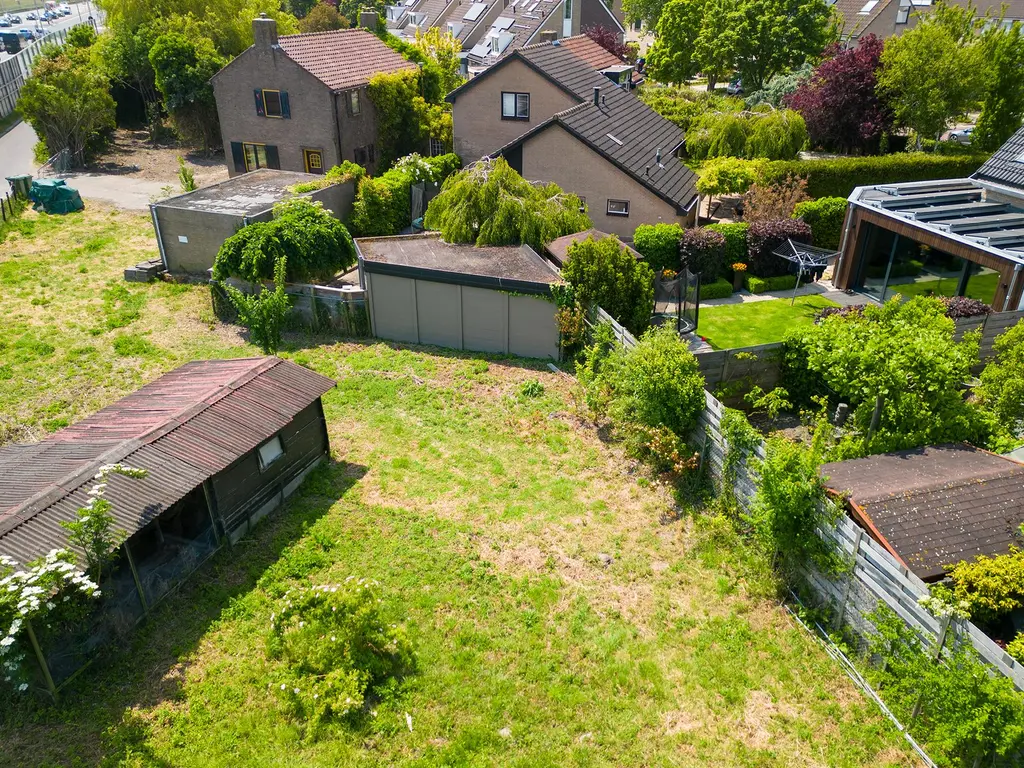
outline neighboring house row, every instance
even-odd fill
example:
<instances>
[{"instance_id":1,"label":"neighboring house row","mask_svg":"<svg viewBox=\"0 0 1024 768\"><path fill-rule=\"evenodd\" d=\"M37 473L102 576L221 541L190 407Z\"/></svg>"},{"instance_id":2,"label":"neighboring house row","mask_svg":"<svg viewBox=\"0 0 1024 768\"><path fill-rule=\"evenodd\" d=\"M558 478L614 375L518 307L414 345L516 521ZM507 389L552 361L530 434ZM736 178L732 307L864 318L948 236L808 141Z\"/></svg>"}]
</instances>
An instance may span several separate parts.
<instances>
[{"instance_id":1,"label":"neighboring house row","mask_svg":"<svg viewBox=\"0 0 1024 768\"><path fill-rule=\"evenodd\" d=\"M861 291L883 301L898 293L906 297L924 294L944 296L967 296L984 302L999 311L1024 309L1024 131L1023 127L986 161L970 178L857 187L850 196L839 261L833 278L837 288Z\"/></svg>"},{"instance_id":2,"label":"neighboring house row","mask_svg":"<svg viewBox=\"0 0 1024 768\"><path fill-rule=\"evenodd\" d=\"M920 20L918 16L930 13L937 4L931 0L837 0L833 5L842 23L842 37L848 41L854 41L861 37L871 34L883 39L900 34L915 27ZM973 4L980 16L988 12L994 17L1003 16L1003 24L1008 25L1015 21L1024 20L1024 0L1010 0L1006 2L984 2ZM946 5L967 7L967 0L947 0Z\"/></svg>"},{"instance_id":3,"label":"neighboring house row","mask_svg":"<svg viewBox=\"0 0 1024 768\"><path fill-rule=\"evenodd\" d=\"M212 78L229 175L267 168L319 174L345 160L356 162L372 173L376 172L377 142L376 110L365 90L374 74L416 69L415 65L403 58L366 29L349 29L278 37L276 21L262 16L253 21L254 44L228 64Z\"/></svg>"},{"instance_id":4,"label":"neighboring house row","mask_svg":"<svg viewBox=\"0 0 1024 768\"><path fill-rule=\"evenodd\" d=\"M577 35L587 27L602 26L616 30L621 38L625 31L622 19L621 0L479 0L409 0L405 3L389 6L387 12L387 26L393 34L410 39L432 27L451 33L462 43L468 71L476 73L496 63L501 57L532 43Z\"/></svg>"},{"instance_id":5,"label":"neighboring house row","mask_svg":"<svg viewBox=\"0 0 1024 768\"><path fill-rule=\"evenodd\" d=\"M486 156L503 156L515 170L529 180L551 182L581 197L596 228L629 239L638 225L665 222L693 226L696 214L696 175L676 156L684 142L684 132L640 101L630 91L614 84L622 77L621 63L584 35L577 38L534 44L515 51L447 96L453 107L455 150L466 164Z\"/></svg>"}]
</instances>

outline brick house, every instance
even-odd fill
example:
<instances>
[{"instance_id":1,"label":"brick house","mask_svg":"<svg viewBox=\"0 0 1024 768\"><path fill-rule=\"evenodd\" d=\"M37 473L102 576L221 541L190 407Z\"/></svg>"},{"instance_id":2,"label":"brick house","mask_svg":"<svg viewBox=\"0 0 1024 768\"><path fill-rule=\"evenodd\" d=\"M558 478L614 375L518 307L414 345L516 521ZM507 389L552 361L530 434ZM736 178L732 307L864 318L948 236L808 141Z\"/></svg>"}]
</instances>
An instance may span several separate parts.
<instances>
[{"instance_id":1,"label":"brick house","mask_svg":"<svg viewBox=\"0 0 1024 768\"><path fill-rule=\"evenodd\" d=\"M915 27L921 17L930 13L936 5L931 0L837 0L833 6L841 23L841 32L843 39L851 43L870 34L885 39ZM989 13L995 18L1002 16L1002 23L1007 27L1015 21L1024 21L1024 0L1012 0L992 2L987 0L974 4L979 17ZM947 0L947 5L967 7L969 0Z\"/></svg>"},{"instance_id":2,"label":"brick house","mask_svg":"<svg viewBox=\"0 0 1024 768\"><path fill-rule=\"evenodd\" d=\"M264 167L319 174L344 160L354 161L373 173L376 168L377 127L374 107L366 93L366 87L373 75L416 68L365 29L349 29L278 37L276 21L262 17L253 20L255 44L226 65L212 80L230 176Z\"/></svg>"},{"instance_id":3,"label":"brick house","mask_svg":"<svg viewBox=\"0 0 1024 768\"><path fill-rule=\"evenodd\" d=\"M581 197L596 228L629 239L639 224L670 223L692 226L696 215L696 176L676 156L685 139L682 131L612 80L622 73L604 71L605 57L594 55L587 46L600 47L588 39L572 38L526 46L515 51L447 96L453 107L455 152L467 163L481 157L501 155L527 179L555 183Z\"/></svg>"}]
</instances>

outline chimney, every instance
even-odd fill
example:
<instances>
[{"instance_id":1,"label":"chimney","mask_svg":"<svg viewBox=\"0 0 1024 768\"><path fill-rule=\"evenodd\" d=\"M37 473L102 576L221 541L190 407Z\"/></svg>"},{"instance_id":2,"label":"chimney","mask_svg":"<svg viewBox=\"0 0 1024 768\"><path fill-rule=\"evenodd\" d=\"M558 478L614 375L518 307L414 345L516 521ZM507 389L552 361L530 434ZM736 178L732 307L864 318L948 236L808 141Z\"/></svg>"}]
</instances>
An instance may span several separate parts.
<instances>
[{"instance_id":1,"label":"chimney","mask_svg":"<svg viewBox=\"0 0 1024 768\"><path fill-rule=\"evenodd\" d=\"M371 9L362 9L359 14L359 27L366 29L372 32L376 31L378 25L379 19L377 12Z\"/></svg>"},{"instance_id":2,"label":"chimney","mask_svg":"<svg viewBox=\"0 0 1024 768\"><path fill-rule=\"evenodd\" d=\"M540 33L540 41L546 43L554 43L557 39L557 30L542 30Z\"/></svg>"},{"instance_id":3,"label":"chimney","mask_svg":"<svg viewBox=\"0 0 1024 768\"><path fill-rule=\"evenodd\" d=\"M600 106L600 94L601 88L595 86L593 89L593 102L595 106Z\"/></svg>"},{"instance_id":4,"label":"chimney","mask_svg":"<svg viewBox=\"0 0 1024 768\"><path fill-rule=\"evenodd\" d=\"M252 23L254 38L254 47L258 50L269 50L278 46L278 33L276 20L267 17L265 13L261 13L259 17L254 19Z\"/></svg>"}]
</instances>

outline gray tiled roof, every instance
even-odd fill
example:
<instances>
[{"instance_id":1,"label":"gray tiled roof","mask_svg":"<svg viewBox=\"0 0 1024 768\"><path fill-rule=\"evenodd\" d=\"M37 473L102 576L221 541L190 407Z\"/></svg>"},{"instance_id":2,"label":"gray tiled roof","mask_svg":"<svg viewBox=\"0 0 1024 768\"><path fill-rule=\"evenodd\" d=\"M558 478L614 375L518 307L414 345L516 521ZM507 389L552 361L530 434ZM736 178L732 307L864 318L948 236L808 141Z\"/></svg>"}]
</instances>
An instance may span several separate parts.
<instances>
[{"instance_id":1,"label":"gray tiled roof","mask_svg":"<svg viewBox=\"0 0 1024 768\"><path fill-rule=\"evenodd\" d=\"M696 175L672 153L684 142L684 134L678 127L655 112L631 93L616 86L565 47L555 44L542 43L525 47L512 55L520 57L579 99L580 103L556 115L531 133L557 122L649 189L681 209L688 208L696 195ZM593 105L593 89L600 88L601 105ZM517 145L530 133L512 143ZM659 149L661 156L660 165L657 159Z\"/></svg>"},{"instance_id":2,"label":"gray tiled roof","mask_svg":"<svg viewBox=\"0 0 1024 768\"><path fill-rule=\"evenodd\" d=\"M995 152L974 174L973 178L1000 184L1024 190L1024 127L1022 127Z\"/></svg>"},{"instance_id":3,"label":"gray tiled roof","mask_svg":"<svg viewBox=\"0 0 1024 768\"><path fill-rule=\"evenodd\" d=\"M1024 464L964 445L943 445L874 456L824 465L821 469L829 487L840 493L846 492L901 560L922 579L934 579L944 574L944 567L980 554L993 555L1005 553L1010 545L1018 543L1017 528L1024 520Z\"/></svg>"}]
</instances>

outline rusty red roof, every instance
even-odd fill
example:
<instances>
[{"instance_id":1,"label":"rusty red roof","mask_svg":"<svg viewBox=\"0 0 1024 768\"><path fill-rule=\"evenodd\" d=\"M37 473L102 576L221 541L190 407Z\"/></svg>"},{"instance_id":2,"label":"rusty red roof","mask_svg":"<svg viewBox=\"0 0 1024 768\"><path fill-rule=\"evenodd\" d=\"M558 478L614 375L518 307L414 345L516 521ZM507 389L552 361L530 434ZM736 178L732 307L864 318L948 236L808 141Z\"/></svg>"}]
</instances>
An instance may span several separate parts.
<instances>
[{"instance_id":1,"label":"rusty red roof","mask_svg":"<svg viewBox=\"0 0 1024 768\"><path fill-rule=\"evenodd\" d=\"M287 35L279 38L279 46L290 58L336 92L367 84L375 74L417 69L415 65L390 48L374 35L363 29L345 29L324 32Z\"/></svg>"},{"instance_id":2,"label":"rusty red roof","mask_svg":"<svg viewBox=\"0 0 1024 768\"><path fill-rule=\"evenodd\" d=\"M602 70L623 65L624 62L585 34L562 38L559 42L561 46L567 48L575 55L596 70Z\"/></svg>"},{"instance_id":3,"label":"rusty red roof","mask_svg":"<svg viewBox=\"0 0 1024 768\"><path fill-rule=\"evenodd\" d=\"M226 360L195 361L170 372L97 413L35 444L18 444L0 448L0 552L24 563L67 544L66 532L59 522L73 519L77 510L88 502L87 492L100 465L119 462L149 471L142 480L111 476L106 495L112 503L117 525L133 534L194 488L277 433L288 422L334 386L333 380L278 357Z\"/></svg>"}]
</instances>

